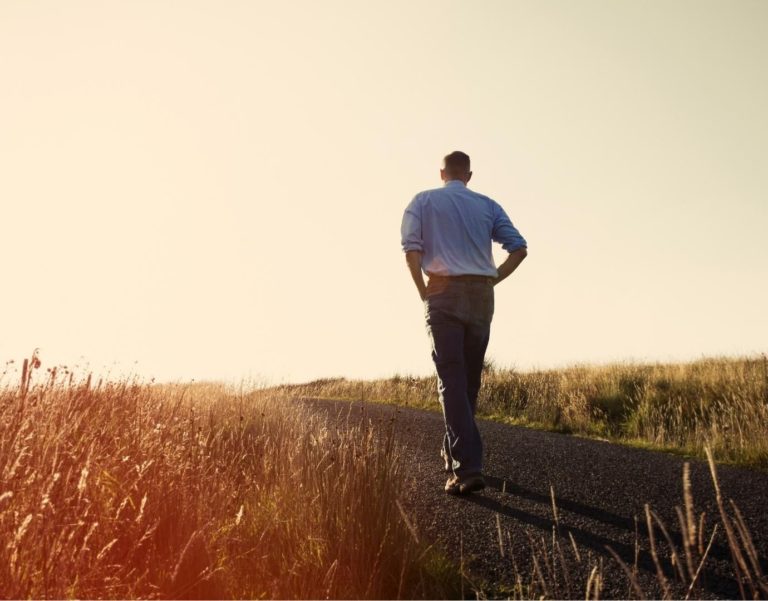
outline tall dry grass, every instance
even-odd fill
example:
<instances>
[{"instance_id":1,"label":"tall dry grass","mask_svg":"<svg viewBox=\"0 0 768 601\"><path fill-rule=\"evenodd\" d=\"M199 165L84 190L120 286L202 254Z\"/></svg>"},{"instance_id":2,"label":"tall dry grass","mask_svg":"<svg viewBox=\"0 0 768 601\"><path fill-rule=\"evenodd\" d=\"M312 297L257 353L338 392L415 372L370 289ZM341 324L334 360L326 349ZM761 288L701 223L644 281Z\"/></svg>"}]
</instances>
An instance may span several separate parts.
<instances>
[{"instance_id":1,"label":"tall dry grass","mask_svg":"<svg viewBox=\"0 0 768 601\"><path fill-rule=\"evenodd\" d=\"M486 369L478 403L479 415L504 421L562 431L642 443L685 452L704 458L706 447L710 448L716 460L768 469L768 357L762 356L741 359L713 358L678 364L646 364L622 363L603 366L580 365L566 368L525 372L494 368L492 364ZM395 376L391 378L371 381L348 380L341 378L320 380L306 384L281 387L284 394L348 399L366 399L434 409L438 408L435 377Z\"/></svg>"},{"instance_id":2,"label":"tall dry grass","mask_svg":"<svg viewBox=\"0 0 768 601\"><path fill-rule=\"evenodd\" d=\"M43 372L35 355L15 374L0 375L0 598L440 598L475 595L472 581L417 537L397 501L402 479L399 452L388 432L349 423L327 423L283 399L296 391L285 387L275 392L236 393L222 385L154 386L129 379L95 382L61 369ZM675 537L649 506L645 509L646 544L658 571L652 583L639 577L638 565L623 565L629 584L625 597L695 598L702 595L712 541L726 542L732 559L733 577L743 598L768 596L768 581L738 507L719 490L713 452L706 448L719 508L718 523L705 529L705 518L694 511L686 469L683 476L685 506L679 508ZM552 502L554 525L551 538L529 532L530 573L515 569L515 580L503 591L512 598L599 598L606 587L605 562L565 540L553 491ZM502 556L514 562L512 541L499 525L497 545ZM427 382L402 378L396 384L416 391ZM348 382L332 381L312 386L336 386L343 391ZM505 376L496 370L487 379Z\"/></svg>"},{"instance_id":3,"label":"tall dry grass","mask_svg":"<svg viewBox=\"0 0 768 601\"><path fill-rule=\"evenodd\" d=\"M42 371L36 355L17 374L6 371L0 392L0 597L11 598L432 598L457 596L461 585L457 571L430 548L415 540L397 503L401 467L391 437L370 427L327 424L293 404L280 403L268 395L237 394L220 385L154 386L132 380L92 382L90 377L79 380L65 369Z\"/></svg>"}]
</instances>

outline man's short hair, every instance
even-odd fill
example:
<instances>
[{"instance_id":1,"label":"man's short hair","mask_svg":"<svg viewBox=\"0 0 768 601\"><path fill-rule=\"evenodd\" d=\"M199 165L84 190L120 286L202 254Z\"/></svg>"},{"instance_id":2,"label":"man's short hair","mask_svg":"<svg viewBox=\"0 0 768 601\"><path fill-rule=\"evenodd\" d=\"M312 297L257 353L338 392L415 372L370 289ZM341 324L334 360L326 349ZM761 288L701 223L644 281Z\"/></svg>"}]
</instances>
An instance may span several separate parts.
<instances>
[{"instance_id":1,"label":"man's short hair","mask_svg":"<svg viewBox=\"0 0 768 601\"><path fill-rule=\"evenodd\" d=\"M444 157L444 169L450 173L457 175L470 172L470 157L462 151L454 151Z\"/></svg>"}]
</instances>

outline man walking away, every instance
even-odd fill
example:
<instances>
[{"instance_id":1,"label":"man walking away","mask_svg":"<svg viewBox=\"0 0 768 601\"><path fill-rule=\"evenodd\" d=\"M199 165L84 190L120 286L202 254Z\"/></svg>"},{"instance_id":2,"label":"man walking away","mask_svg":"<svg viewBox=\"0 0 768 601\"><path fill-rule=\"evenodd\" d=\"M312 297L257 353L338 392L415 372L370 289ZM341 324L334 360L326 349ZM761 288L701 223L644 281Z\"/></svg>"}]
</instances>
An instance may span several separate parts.
<instances>
[{"instance_id":1,"label":"man walking away","mask_svg":"<svg viewBox=\"0 0 768 601\"><path fill-rule=\"evenodd\" d=\"M440 174L445 186L417 194L405 210L401 228L402 246L412 278L425 305L426 322L438 379L438 392L446 427L441 454L445 460L445 470L452 473L444 488L448 494L464 494L484 489L482 441L475 420L476 405L494 308L493 287L511 274L527 255L527 244L500 205L493 200L466 188L471 176L469 155L456 150L445 157ZM510 254L497 270L492 255L492 241L499 243ZM430 278L425 286L423 271Z\"/></svg>"}]
</instances>

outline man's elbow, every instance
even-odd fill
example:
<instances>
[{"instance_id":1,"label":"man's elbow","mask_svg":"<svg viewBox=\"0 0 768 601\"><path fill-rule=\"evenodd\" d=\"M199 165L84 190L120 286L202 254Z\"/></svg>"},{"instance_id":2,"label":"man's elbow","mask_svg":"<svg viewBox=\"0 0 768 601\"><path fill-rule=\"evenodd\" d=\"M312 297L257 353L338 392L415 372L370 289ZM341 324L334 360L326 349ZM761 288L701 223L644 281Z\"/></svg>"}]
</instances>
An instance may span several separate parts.
<instances>
[{"instance_id":1,"label":"man's elbow","mask_svg":"<svg viewBox=\"0 0 768 601\"><path fill-rule=\"evenodd\" d=\"M522 260L526 258L528 254L527 247L522 247L518 249L517 249L513 252L519 256L521 261Z\"/></svg>"},{"instance_id":2,"label":"man's elbow","mask_svg":"<svg viewBox=\"0 0 768 601\"><path fill-rule=\"evenodd\" d=\"M422 256L422 252L413 250L405 252L405 257L407 265L412 269L420 268Z\"/></svg>"}]
</instances>

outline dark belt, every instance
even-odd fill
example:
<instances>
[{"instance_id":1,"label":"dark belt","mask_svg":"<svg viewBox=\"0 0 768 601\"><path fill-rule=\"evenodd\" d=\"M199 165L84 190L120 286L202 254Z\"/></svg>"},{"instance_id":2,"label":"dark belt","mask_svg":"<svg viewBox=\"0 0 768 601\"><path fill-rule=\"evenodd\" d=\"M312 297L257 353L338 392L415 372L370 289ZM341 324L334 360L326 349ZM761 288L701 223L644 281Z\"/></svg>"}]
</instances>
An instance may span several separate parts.
<instances>
[{"instance_id":1,"label":"dark belt","mask_svg":"<svg viewBox=\"0 0 768 601\"><path fill-rule=\"evenodd\" d=\"M428 274L429 281L441 282L445 281L472 282L493 284L496 280L492 276L476 275L457 275L453 276L435 275Z\"/></svg>"}]
</instances>

